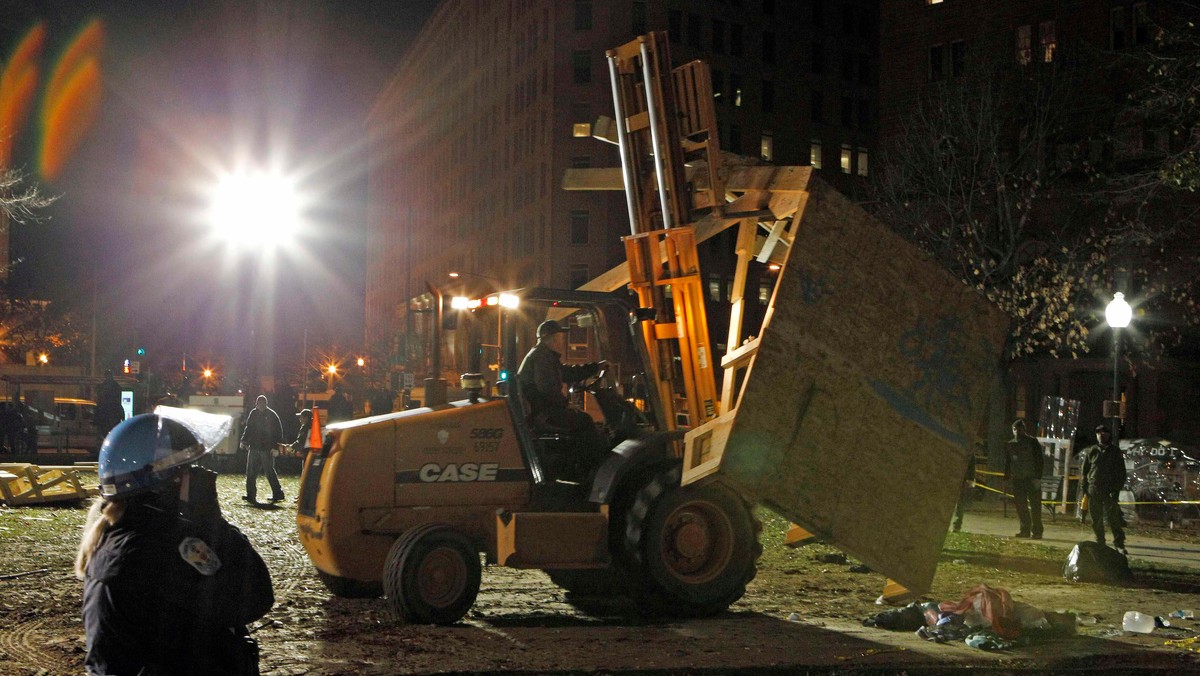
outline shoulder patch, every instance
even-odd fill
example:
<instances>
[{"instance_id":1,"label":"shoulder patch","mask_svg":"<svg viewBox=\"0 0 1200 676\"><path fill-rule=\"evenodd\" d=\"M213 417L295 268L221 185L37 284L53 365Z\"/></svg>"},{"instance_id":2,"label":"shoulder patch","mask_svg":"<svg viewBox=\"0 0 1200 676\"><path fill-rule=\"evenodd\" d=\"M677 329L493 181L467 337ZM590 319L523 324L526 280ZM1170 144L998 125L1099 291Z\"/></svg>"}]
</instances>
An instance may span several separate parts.
<instances>
[{"instance_id":1,"label":"shoulder patch","mask_svg":"<svg viewBox=\"0 0 1200 676\"><path fill-rule=\"evenodd\" d=\"M186 537L180 542L178 550L182 559L204 576L213 576L221 567L221 562L215 551L201 539L194 537Z\"/></svg>"}]
</instances>

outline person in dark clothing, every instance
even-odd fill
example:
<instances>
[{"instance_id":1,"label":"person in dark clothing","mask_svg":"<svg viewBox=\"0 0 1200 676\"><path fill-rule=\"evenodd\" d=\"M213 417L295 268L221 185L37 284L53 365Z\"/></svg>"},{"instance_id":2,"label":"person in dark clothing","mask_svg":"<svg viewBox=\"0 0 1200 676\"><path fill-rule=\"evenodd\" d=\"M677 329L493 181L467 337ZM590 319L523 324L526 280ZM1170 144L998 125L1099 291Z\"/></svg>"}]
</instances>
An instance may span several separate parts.
<instances>
[{"instance_id":1,"label":"person in dark clothing","mask_svg":"<svg viewBox=\"0 0 1200 676\"><path fill-rule=\"evenodd\" d=\"M342 390L339 386L327 402L327 412L329 422L339 422L349 420L353 418L353 405Z\"/></svg>"},{"instance_id":2,"label":"person in dark clothing","mask_svg":"<svg viewBox=\"0 0 1200 676\"><path fill-rule=\"evenodd\" d=\"M297 415L300 424L297 436L291 445L292 449L298 453L302 454L308 446L312 425L314 411L310 409L303 409Z\"/></svg>"},{"instance_id":3,"label":"person in dark clothing","mask_svg":"<svg viewBox=\"0 0 1200 676\"><path fill-rule=\"evenodd\" d=\"M1122 452L1112 438L1112 430L1102 423L1095 428L1098 443L1083 450L1080 490L1087 497L1096 543L1105 544L1105 522L1107 521L1112 531L1114 549L1126 555L1125 546L1124 521L1118 501L1120 491L1126 482L1127 474Z\"/></svg>"},{"instance_id":4,"label":"person in dark clothing","mask_svg":"<svg viewBox=\"0 0 1200 676\"><path fill-rule=\"evenodd\" d=\"M1020 527L1015 537L1041 539L1043 534L1043 527L1041 513L1041 481L1044 465L1044 451L1037 439L1026 432L1026 425L1024 419L1017 419L1012 423L1013 438L1006 443L1006 460L1004 473L1015 501Z\"/></svg>"},{"instance_id":5,"label":"person in dark clothing","mask_svg":"<svg viewBox=\"0 0 1200 676\"><path fill-rule=\"evenodd\" d=\"M259 395L245 422L240 442L240 446L247 451L246 482L246 494L242 497L246 502L256 503L257 479L260 474L265 474L272 491L271 503L282 501L285 497L274 466L274 458L277 452L277 445L283 442L282 424L276 412L267 406L267 396Z\"/></svg>"},{"instance_id":6,"label":"person in dark clothing","mask_svg":"<svg viewBox=\"0 0 1200 676\"><path fill-rule=\"evenodd\" d=\"M94 419L98 439L103 439L119 423L125 419L125 411L121 404L121 386L115 381L112 370L106 370L104 379L97 388L96 405Z\"/></svg>"},{"instance_id":7,"label":"person in dark clothing","mask_svg":"<svg viewBox=\"0 0 1200 676\"><path fill-rule=\"evenodd\" d=\"M143 414L120 423L108 435L99 454L100 496L91 508L75 563L75 572L84 582L82 617L86 635L85 669L92 675L237 675L258 673L258 649L245 626L266 614L275 603L268 567L241 532L222 518L216 494L215 474L193 464L229 433L230 417L190 411L178 419L161 407L156 414Z\"/></svg>"},{"instance_id":8,"label":"person in dark clothing","mask_svg":"<svg viewBox=\"0 0 1200 676\"><path fill-rule=\"evenodd\" d=\"M556 321L550 320L539 325L537 332L538 341L522 361L517 376L523 394L531 409L531 416L535 422L548 426L576 430L585 426L594 428L594 423L589 415L570 407L563 391L564 382L579 382L598 374L601 364L564 365L558 352L552 349L550 342L556 334L565 333L567 329Z\"/></svg>"},{"instance_id":9,"label":"person in dark clothing","mask_svg":"<svg viewBox=\"0 0 1200 676\"><path fill-rule=\"evenodd\" d=\"M13 401L0 403L0 424L4 437L3 442L8 451L15 454L24 451L24 445L22 437L23 427L23 418L20 410L21 404L14 395Z\"/></svg>"},{"instance_id":10,"label":"person in dark clothing","mask_svg":"<svg viewBox=\"0 0 1200 676\"><path fill-rule=\"evenodd\" d=\"M571 407L563 391L564 382L580 382L598 374L603 367L604 362L575 365L563 365L560 354L549 345L556 334L567 332L566 328L553 319L539 325L537 332L538 341L521 362L517 375L520 390L530 409L530 422L536 428L549 431L563 431L579 442L587 457L597 460L609 452L608 445L589 414Z\"/></svg>"}]
</instances>

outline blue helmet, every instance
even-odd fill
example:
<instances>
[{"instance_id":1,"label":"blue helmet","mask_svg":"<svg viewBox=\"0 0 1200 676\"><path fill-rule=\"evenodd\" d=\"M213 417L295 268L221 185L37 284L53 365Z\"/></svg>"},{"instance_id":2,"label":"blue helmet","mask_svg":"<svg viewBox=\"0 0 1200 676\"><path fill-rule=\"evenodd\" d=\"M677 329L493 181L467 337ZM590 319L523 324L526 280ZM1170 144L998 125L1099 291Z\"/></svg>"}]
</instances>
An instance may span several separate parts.
<instances>
[{"instance_id":1,"label":"blue helmet","mask_svg":"<svg viewBox=\"0 0 1200 676\"><path fill-rule=\"evenodd\" d=\"M107 498L124 496L152 489L178 475L180 468L186 467L209 451L186 426L175 420L156 414L141 414L121 422L111 430L105 439L99 453L98 468L101 495Z\"/></svg>"}]
</instances>

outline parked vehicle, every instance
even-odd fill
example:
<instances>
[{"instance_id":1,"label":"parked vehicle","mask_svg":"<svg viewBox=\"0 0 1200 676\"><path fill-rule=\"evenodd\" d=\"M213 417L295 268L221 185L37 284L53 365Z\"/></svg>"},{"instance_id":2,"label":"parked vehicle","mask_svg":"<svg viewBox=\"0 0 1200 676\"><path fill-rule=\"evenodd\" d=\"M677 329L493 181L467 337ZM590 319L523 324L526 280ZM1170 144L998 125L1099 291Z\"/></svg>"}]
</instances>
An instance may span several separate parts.
<instances>
[{"instance_id":1,"label":"parked vehicle","mask_svg":"<svg viewBox=\"0 0 1200 676\"><path fill-rule=\"evenodd\" d=\"M39 449L53 448L62 451L70 449L96 450L102 441L98 437L94 419L96 405L94 401L84 399L55 397L52 410L29 409L33 412L36 421L37 445Z\"/></svg>"}]
</instances>

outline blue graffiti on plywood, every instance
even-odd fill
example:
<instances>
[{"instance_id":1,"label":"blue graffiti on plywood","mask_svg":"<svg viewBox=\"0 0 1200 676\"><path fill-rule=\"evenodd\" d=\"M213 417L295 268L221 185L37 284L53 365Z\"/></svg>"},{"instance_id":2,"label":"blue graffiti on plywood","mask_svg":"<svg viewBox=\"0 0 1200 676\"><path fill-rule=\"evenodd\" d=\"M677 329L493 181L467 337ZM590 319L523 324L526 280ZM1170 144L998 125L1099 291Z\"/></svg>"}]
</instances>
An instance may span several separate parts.
<instances>
[{"instance_id":1,"label":"blue graffiti on plywood","mask_svg":"<svg viewBox=\"0 0 1200 676\"><path fill-rule=\"evenodd\" d=\"M953 443L961 445L966 443L965 435L946 426L944 421L964 418L971 409L971 395L966 377L966 354L967 336L960 317L948 315L933 319L920 318L914 327L899 337L899 352L917 371L918 377L901 391L893 384L878 380L871 380L872 389L887 401L898 413Z\"/></svg>"}]
</instances>

